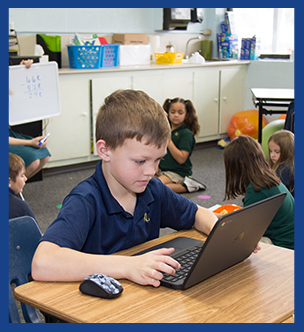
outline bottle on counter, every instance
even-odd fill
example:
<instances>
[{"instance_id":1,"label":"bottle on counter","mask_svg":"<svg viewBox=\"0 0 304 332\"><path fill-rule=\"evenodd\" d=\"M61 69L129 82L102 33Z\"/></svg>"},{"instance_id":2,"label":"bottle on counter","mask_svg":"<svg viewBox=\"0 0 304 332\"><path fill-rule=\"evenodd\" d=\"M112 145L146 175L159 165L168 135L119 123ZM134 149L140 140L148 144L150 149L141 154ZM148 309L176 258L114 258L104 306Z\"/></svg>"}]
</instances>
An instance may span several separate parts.
<instances>
[{"instance_id":1,"label":"bottle on counter","mask_svg":"<svg viewBox=\"0 0 304 332\"><path fill-rule=\"evenodd\" d=\"M166 46L166 52L174 52L174 47L171 43L170 40L169 42Z\"/></svg>"}]
</instances>

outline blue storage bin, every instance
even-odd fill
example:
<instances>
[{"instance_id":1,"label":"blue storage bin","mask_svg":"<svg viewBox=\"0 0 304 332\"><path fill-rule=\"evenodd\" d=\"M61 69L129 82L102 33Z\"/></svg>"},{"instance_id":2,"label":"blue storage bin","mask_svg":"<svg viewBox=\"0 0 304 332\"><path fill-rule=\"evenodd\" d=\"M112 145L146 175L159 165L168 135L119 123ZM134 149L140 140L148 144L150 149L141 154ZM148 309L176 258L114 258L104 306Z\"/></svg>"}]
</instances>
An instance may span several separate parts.
<instances>
[{"instance_id":1,"label":"blue storage bin","mask_svg":"<svg viewBox=\"0 0 304 332\"><path fill-rule=\"evenodd\" d=\"M119 57L119 44L108 44L104 45L91 46L77 45L68 45L68 52L69 58L70 68L81 69L97 69L101 67L112 67L118 65Z\"/></svg>"},{"instance_id":2,"label":"blue storage bin","mask_svg":"<svg viewBox=\"0 0 304 332\"><path fill-rule=\"evenodd\" d=\"M105 44L107 45L102 45L102 55L101 60L100 67L110 67L117 66L119 61L119 44Z\"/></svg>"},{"instance_id":3,"label":"blue storage bin","mask_svg":"<svg viewBox=\"0 0 304 332\"><path fill-rule=\"evenodd\" d=\"M70 68L81 69L96 69L100 68L101 55L102 47L98 45L99 46L92 46L72 45L68 45L68 54L69 58Z\"/></svg>"}]
</instances>

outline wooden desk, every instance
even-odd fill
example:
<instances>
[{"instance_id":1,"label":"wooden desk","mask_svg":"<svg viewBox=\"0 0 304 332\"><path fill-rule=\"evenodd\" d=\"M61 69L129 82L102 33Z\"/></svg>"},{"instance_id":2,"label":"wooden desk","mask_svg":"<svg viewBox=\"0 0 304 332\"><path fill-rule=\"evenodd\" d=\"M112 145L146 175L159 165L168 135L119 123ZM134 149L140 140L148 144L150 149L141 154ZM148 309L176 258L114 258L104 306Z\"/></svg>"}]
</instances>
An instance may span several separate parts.
<instances>
[{"instance_id":1,"label":"wooden desk","mask_svg":"<svg viewBox=\"0 0 304 332\"><path fill-rule=\"evenodd\" d=\"M260 88L251 89L254 105L258 107L259 112L258 131L258 142L262 144L262 118L263 114L273 114L277 113L281 114L287 113L288 105L289 107L290 102L294 100L294 89L274 89L266 88L268 89ZM286 107L286 110L269 110L264 107Z\"/></svg>"},{"instance_id":2,"label":"wooden desk","mask_svg":"<svg viewBox=\"0 0 304 332\"><path fill-rule=\"evenodd\" d=\"M120 297L110 300L93 297L82 294L79 290L79 282L64 283L60 282L31 282L16 288L14 294L18 300L39 309L48 314L69 322L116 323L196 323L255 322L259 323L274 322L283 322L290 318L294 312L294 251L265 244L261 244L262 250L257 254L253 254L246 260L184 291L180 290L173 290L163 287L141 286L126 280L121 280L124 290ZM177 236L187 236L203 240L207 238L200 232L193 230L173 233L122 252L125 255L131 255L139 251Z\"/></svg>"}]
</instances>

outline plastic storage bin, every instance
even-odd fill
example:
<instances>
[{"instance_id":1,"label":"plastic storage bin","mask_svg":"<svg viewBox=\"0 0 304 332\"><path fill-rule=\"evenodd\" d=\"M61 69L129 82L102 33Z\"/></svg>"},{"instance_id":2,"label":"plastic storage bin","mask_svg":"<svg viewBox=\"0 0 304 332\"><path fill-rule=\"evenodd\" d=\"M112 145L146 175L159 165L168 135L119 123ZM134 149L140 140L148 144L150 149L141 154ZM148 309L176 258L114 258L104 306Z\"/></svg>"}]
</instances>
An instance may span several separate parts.
<instances>
[{"instance_id":1,"label":"plastic storage bin","mask_svg":"<svg viewBox=\"0 0 304 332\"><path fill-rule=\"evenodd\" d=\"M168 52L164 53L155 53L155 59L157 64L182 64L182 60L184 56L184 53Z\"/></svg>"},{"instance_id":2,"label":"plastic storage bin","mask_svg":"<svg viewBox=\"0 0 304 332\"><path fill-rule=\"evenodd\" d=\"M81 69L96 69L100 68L101 52L101 46L94 46L72 45L68 45L68 52L70 68Z\"/></svg>"},{"instance_id":3,"label":"plastic storage bin","mask_svg":"<svg viewBox=\"0 0 304 332\"><path fill-rule=\"evenodd\" d=\"M68 45L68 54L69 58L70 68L81 69L97 69L101 67L110 67L118 65L119 45L106 44L106 45L89 46L79 45Z\"/></svg>"},{"instance_id":4,"label":"plastic storage bin","mask_svg":"<svg viewBox=\"0 0 304 332\"><path fill-rule=\"evenodd\" d=\"M111 67L116 66L118 65L119 57L119 49L120 45L118 44L105 44L107 45L102 45L102 55L100 65L100 67Z\"/></svg>"}]
</instances>

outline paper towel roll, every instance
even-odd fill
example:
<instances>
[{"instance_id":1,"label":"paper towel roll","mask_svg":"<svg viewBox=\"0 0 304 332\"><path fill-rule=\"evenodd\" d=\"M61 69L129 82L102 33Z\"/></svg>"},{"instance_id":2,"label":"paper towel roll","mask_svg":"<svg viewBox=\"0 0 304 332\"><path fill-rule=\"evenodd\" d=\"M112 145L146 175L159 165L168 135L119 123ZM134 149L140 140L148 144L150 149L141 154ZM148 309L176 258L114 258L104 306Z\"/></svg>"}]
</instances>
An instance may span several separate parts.
<instances>
[{"instance_id":1,"label":"paper towel roll","mask_svg":"<svg viewBox=\"0 0 304 332\"><path fill-rule=\"evenodd\" d=\"M45 53L44 50L41 45L37 44L35 44L35 46L34 55L41 56Z\"/></svg>"},{"instance_id":2,"label":"paper towel roll","mask_svg":"<svg viewBox=\"0 0 304 332\"><path fill-rule=\"evenodd\" d=\"M151 50L152 62L156 62L155 59L154 53L158 53L160 50L160 36L158 35L150 35L149 37L149 41L151 46Z\"/></svg>"}]
</instances>

